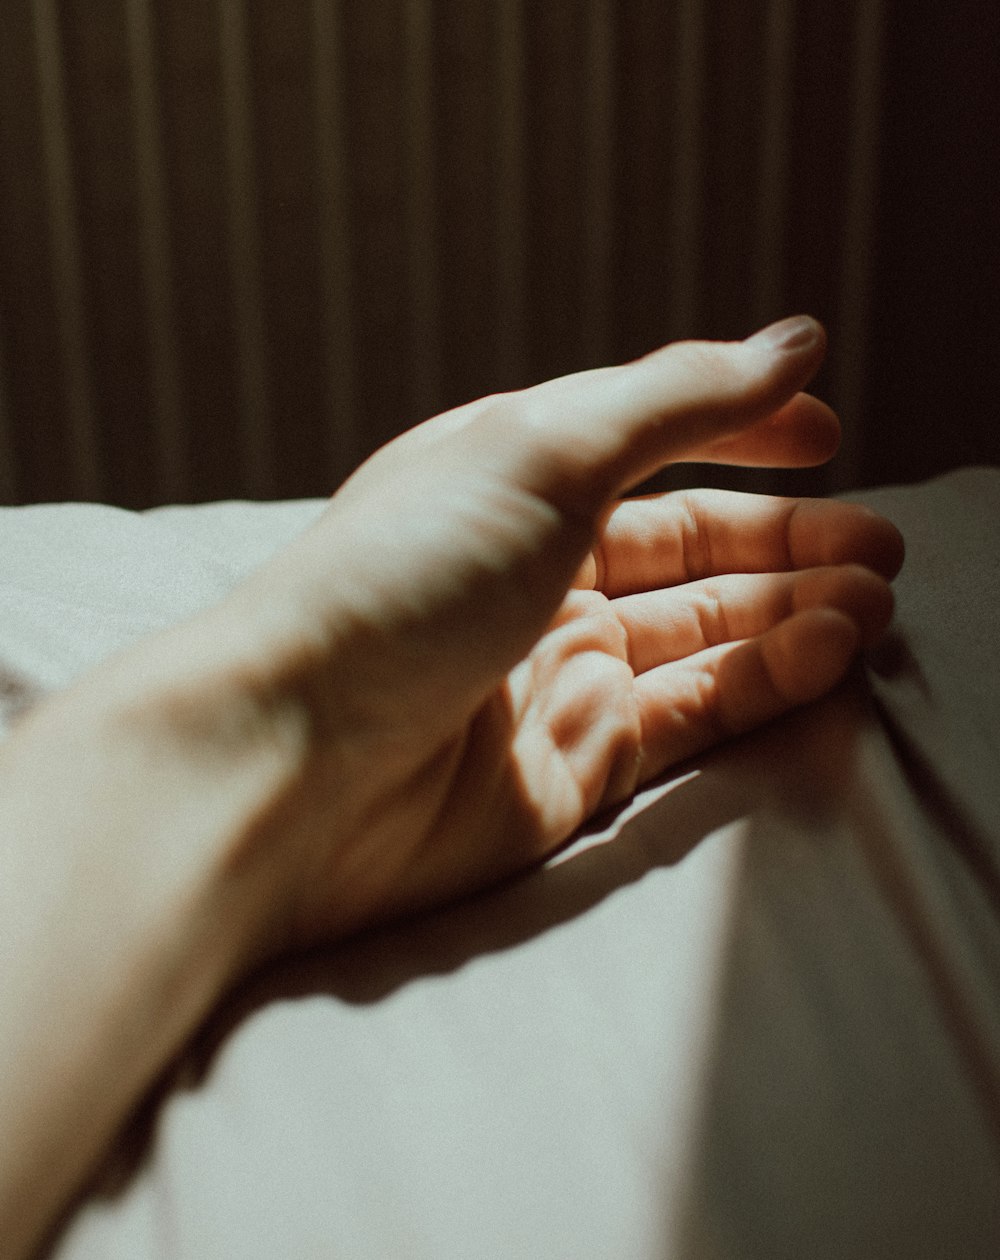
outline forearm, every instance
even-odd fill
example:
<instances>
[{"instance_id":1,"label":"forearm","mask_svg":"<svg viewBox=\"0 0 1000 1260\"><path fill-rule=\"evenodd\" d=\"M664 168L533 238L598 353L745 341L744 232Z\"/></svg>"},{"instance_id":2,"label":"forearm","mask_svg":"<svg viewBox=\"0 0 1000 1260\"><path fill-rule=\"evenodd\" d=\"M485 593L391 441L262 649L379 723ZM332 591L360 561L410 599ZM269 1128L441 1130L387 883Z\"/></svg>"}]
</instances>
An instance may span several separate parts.
<instances>
[{"instance_id":1,"label":"forearm","mask_svg":"<svg viewBox=\"0 0 1000 1260\"><path fill-rule=\"evenodd\" d=\"M197 656L207 640L184 641L156 643L42 707L0 751L0 1157L0 1249L7 1258L26 1254L93 1167L127 1114L226 988L255 961L272 951L281 928L269 912L280 905L281 878L269 844L260 839L282 808L300 751L294 716L265 717L238 691L215 681L210 660L198 678ZM182 663L189 651L197 660L192 668Z\"/></svg>"}]
</instances>

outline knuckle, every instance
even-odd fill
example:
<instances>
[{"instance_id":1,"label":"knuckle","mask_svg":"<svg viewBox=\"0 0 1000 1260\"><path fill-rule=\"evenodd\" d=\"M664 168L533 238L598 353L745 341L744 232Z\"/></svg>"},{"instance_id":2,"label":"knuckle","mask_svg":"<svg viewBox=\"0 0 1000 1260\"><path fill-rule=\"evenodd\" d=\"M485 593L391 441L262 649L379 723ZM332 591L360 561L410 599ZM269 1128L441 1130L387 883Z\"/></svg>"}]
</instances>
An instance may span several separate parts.
<instances>
[{"instance_id":1,"label":"knuckle","mask_svg":"<svg viewBox=\"0 0 1000 1260\"><path fill-rule=\"evenodd\" d=\"M679 501L681 509L678 528L683 568L687 580L693 580L709 575L712 571L712 551L710 533L703 527L697 508L695 498L689 493L682 493Z\"/></svg>"}]
</instances>

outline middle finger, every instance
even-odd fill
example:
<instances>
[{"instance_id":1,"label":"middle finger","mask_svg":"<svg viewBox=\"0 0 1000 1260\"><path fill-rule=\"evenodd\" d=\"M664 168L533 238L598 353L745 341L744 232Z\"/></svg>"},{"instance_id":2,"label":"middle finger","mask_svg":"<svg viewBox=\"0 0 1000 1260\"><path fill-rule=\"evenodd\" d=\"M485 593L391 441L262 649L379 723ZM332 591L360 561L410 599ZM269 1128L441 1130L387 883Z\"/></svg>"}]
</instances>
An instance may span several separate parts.
<instances>
[{"instance_id":1,"label":"middle finger","mask_svg":"<svg viewBox=\"0 0 1000 1260\"><path fill-rule=\"evenodd\" d=\"M858 626L865 644L871 643L882 633L892 616L893 600L891 589L885 580L868 569L857 565L836 565L785 573L724 575L675 587L617 598L610 604L627 636L629 662L636 675L721 644L756 637L797 612L820 607L836 608L851 617Z\"/></svg>"},{"instance_id":2,"label":"middle finger","mask_svg":"<svg viewBox=\"0 0 1000 1260\"><path fill-rule=\"evenodd\" d=\"M902 565L903 543L897 528L867 507L831 500L787 498L713 489L700 489L647 496L622 502L608 515L598 542L579 573L576 585L599 590L610 598L729 573L764 573L848 563L862 564L891 579Z\"/></svg>"}]
</instances>

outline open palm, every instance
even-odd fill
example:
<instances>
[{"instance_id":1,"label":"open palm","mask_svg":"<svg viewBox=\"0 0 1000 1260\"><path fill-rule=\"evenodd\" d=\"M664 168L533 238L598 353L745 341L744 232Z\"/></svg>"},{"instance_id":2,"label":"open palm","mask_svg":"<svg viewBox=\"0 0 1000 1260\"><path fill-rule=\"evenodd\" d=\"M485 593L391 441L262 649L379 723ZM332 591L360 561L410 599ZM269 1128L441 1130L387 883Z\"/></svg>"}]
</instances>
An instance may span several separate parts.
<instances>
[{"instance_id":1,"label":"open palm","mask_svg":"<svg viewBox=\"0 0 1000 1260\"><path fill-rule=\"evenodd\" d=\"M843 676L860 645L880 634L892 612L888 582L902 562L901 542L893 526L861 508L835 503L698 490L622 501L621 492L672 458L783 465L820 463L837 445L837 421L823 404L798 392L823 357L818 329L809 343L783 350L765 338L729 346L676 346L627 367L583 374L440 416L383 448L337 493L321 520L253 587L256 603L287 610L266 657L281 688L307 698L315 737L296 812L300 879L294 943L323 939L455 897L539 861L589 817L678 761L824 693Z\"/></svg>"}]
</instances>

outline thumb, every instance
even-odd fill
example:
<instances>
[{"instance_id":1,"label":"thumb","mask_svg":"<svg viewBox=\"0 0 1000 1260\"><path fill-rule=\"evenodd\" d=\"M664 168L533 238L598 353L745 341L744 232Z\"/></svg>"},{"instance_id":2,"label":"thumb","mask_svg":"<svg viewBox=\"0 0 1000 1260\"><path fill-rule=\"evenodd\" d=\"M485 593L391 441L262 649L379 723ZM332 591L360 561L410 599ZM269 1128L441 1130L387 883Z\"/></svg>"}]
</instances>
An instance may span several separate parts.
<instances>
[{"instance_id":1,"label":"thumb","mask_svg":"<svg viewBox=\"0 0 1000 1260\"><path fill-rule=\"evenodd\" d=\"M736 435L776 413L799 393L819 368L825 354L826 338L822 326L809 316L797 316L774 324L742 342L676 342L623 366L598 369L560 378L503 398L493 417L498 421L497 444L515 460L514 483L565 510L593 514L614 497L669 463L708 456ZM481 437L492 427L485 415Z\"/></svg>"}]
</instances>

